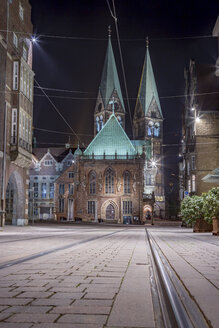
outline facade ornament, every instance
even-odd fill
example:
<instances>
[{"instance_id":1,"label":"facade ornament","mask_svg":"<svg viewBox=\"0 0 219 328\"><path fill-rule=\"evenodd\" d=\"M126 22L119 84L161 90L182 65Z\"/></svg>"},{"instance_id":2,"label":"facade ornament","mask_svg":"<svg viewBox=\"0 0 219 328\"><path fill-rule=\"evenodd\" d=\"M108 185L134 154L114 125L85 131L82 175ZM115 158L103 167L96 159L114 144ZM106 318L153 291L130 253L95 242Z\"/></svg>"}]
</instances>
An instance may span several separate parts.
<instances>
[{"instance_id":1,"label":"facade ornament","mask_svg":"<svg viewBox=\"0 0 219 328\"><path fill-rule=\"evenodd\" d=\"M81 182L82 188L85 192L86 186L86 175L84 175Z\"/></svg>"},{"instance_id":2,"label":"facade ornament","mask_svg":"<svg viewBox=\"0 0 219 328\"><path fill-rule=\"evenodd\" d=\"M103 191L102 190L102 175L101 173L98 180L99 192Z\"/></svg>"},{"instance_id":3,"label":"facade ornament","mask_svg":"<svg viewBox=\"0 0 219 328\"><path fill-rule=\"evenodd\" d=\"M122 179L118 178L117 187L117 191L120 192L121 190L122 185L121 180Z\"/></svg>"}]
</instances>

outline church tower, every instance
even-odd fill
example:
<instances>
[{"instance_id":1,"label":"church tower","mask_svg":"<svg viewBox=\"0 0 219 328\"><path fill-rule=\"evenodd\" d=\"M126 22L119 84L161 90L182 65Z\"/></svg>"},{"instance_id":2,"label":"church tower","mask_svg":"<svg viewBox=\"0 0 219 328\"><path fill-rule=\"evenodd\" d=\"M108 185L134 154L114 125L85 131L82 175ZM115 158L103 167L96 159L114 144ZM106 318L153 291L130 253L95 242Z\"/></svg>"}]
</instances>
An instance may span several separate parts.
<instances>
[{"instance_id":1,"label":"church tower","mask_svg":"<svg viewBox=\"0 0 219 328\"><path fill-rule=\"evenodd\" d=\"M155 214L160 215L164 214L165 209L164 190L163 160L163 151L162 147L163 141L163 117L155 80L151 61L148 46L148 39L146 42L146 53L143 68L134 114L133 122L135 139L138 140L150 140L151 144L152 159L145 163L144 174L144 193L147 194L155 193Z\"/></svg>"},{"instance_id":2,"label":"church tower","mask_svg":"<svg viewBox=\"0 0 219 328\"><path fill-rule=\"evenodd\" d=\"M94 115L94 136L101 130L106 122L109 118L113 111L119 122L125 130L125 109L119 80L116 65L112 47L111 40L111 31L109 26L109 34L108 45L102 73L101 81L98 94Z\"/></svg>"}]
</instances>

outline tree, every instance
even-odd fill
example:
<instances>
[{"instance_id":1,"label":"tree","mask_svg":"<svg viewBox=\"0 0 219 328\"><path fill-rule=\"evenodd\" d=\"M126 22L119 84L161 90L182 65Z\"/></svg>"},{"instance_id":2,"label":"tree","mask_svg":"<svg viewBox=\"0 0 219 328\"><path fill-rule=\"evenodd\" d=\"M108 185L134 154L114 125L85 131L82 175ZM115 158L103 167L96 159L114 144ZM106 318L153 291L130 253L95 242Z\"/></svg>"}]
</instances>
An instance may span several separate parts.
<instances>
[{"instance_id":1,"label":"tree","mask_svg":"<svg viewBox=\"0 0 219 328\"><path fill-rule=\"evenodd\" d=\"M194 196L190 197L185 197L181 203L181 214L183 219L187 224L191 224L196 222L198 219L202 219L204 218L203 205L203 197L201 196Z\"/></svg>"},{"instance_id":2,"label":"tree","mask_svg":"<svg viewBox=\"0 0 219 328\"><path fill-rule=\"evenodd\" d=\"M219 187L214 187L216 188L213 188L206 193L202 194L204 203L203 202L203 206L204 218L207 222L212 223L212 218L215 217L219 217Z\"/></svg>"}]
</instances>

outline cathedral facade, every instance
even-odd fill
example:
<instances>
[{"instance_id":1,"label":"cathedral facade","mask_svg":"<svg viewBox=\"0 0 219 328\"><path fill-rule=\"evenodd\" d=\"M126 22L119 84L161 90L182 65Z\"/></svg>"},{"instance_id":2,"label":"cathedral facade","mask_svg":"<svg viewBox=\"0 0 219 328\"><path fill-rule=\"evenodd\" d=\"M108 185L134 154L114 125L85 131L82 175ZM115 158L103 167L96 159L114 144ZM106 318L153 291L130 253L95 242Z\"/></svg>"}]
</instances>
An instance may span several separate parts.
<instances>
[{"instance_id":1,"label":"cathedral facade","mask_svg":"<svg viewBox=\"0 0 219 328\"><path fill-rule=\"evenodd\" d=\"M60 161L52 155L52 149L38 162L35 156L35 162L31 170L31 183L34 183L36 171L39 179L41 169L39 167L45 168L44 162L48 162L48 155L56 172L53 176L59 175L54 181L54 200L50 199L50 213L55 220L79 220L91 222L137 223L141 223L154 216L165 217L165 207L162 154L163 130L163 118L148 48L147 47L133 121L134 140L130 140L125 131L125 118L126 112L110 37L109 35L108 45L94 113L94 138L85 150L79 148L74 151L70 149ZM45 193L50 190L45 186L46 180L44 181ZM38 196L42 189L39 184ZM69 162L69 166L65 166L64 162ZM35 205L38 200L34 199ZM38 199L39 207L41 206ZM67 160L71 157L71 161Z\"/></svg>"},{"instance_id":2,"label":"cathedral facade","mask_svg":"<svg viewBox=\"0 0 219 328\"><path fill-rule=\"evenodd\" d=\"M69 195L70 187L66 188L62 185L70 186L69 175L65 172L56 180L55 196L56 202L55 206L57 219L63 218L81 220L86 221L128 223L144 222L147 216L151 217L152 215L165 217L165 206L162 149L163 137L163 118L154 76L148 46L147 47L133 121L134 133L134 140L130 140L125 131L125 117L126 113L119 80L114 56L110 36L107 49L98 95L94 112L94 138L83 152L77 149L74 156L74 162L68 170L74 172L73 194Z\"/></svg>"}]
</instances>

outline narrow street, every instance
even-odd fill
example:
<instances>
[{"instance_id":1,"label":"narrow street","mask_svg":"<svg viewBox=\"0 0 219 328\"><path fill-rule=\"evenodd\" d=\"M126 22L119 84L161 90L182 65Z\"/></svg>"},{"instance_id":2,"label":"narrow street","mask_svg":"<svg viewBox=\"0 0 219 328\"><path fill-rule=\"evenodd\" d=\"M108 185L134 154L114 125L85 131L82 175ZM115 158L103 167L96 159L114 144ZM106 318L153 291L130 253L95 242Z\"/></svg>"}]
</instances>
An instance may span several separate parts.
<instances>
[{"instance_id":1,"label":"narrow street","mask_svg":"<svg viewBox=\"0 0 219 328\"><path fill-rule=\"evenodd\" d=\"M163 327L157 289L151 252L145 227L121 226L43 225L39 226L18 227L6 226L0 237L1 252L0 265L0 328L10 328L97 328L132 327L136 328L145 327ZM219 327L217 321L217 307L219 299L218 288L218 279L219 259L217 239L208 234L196 235L192 234L190 230L180 228L148 227L149 235L174 269L180 279L186 286L198 303L206 319L211 321L208 327ZM206 303L204 294L213 298ZM206 255L207 251L209 255L204 263L202 257ZM201 266L198 261L203 261Z\"/></svg>"}]
</instances>

